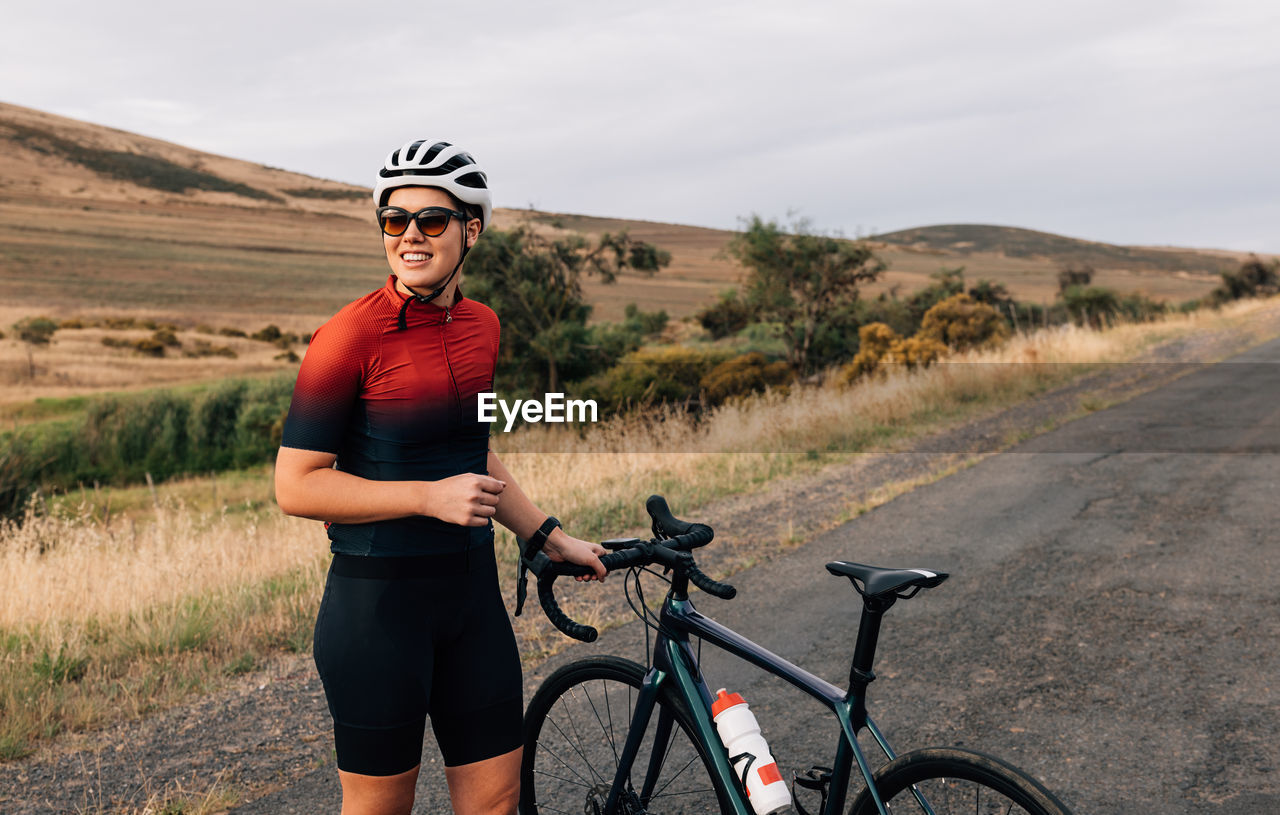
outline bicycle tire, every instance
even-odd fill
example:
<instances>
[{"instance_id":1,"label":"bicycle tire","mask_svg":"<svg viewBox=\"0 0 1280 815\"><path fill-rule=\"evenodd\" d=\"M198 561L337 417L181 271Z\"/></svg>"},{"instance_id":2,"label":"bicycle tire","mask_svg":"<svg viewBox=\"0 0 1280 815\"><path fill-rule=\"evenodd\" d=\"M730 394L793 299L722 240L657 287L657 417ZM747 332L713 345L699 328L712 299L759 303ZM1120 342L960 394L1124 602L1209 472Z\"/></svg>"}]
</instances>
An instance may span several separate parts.
<instances>
[{"instance_id":1,"label":"bicycle tire","mask_svg":"<svg viewBox=\"0 0 1280 815\"><path fill-rule=\"evenodd\" d=\"M520 812L524 815L558 815L562 813L602 813L630 727L634 705L646 671L640 664L616 656L597 656L562 667L544 681L529 703L524 724L524 751L522 760ZM691 715L681 701L666 689L655 706L617 811L618 815L721 812L727 799L713 765L694 739ZM649 801L641 798L662 709L674 719Z\"/></svg>"},{"instance_id":2,"label":"bicycle tire","mask_svg":"<svg viewBox=\"0 0 1280 815\"><path fill-rule=\"evenodd\" d=\"M919 805L912 791L914 784L931 805L934 815L986 815L1020 813L1027 815L1070 815L1070 811L1039 782L1007 763L982 753L954 748L928 748L905 753L875 773L876 786L890 815L915 815L928 811ZM851 810L851 815L877 815L877 808L868 790L862 789Z\"/></svg>"}]
</instances>

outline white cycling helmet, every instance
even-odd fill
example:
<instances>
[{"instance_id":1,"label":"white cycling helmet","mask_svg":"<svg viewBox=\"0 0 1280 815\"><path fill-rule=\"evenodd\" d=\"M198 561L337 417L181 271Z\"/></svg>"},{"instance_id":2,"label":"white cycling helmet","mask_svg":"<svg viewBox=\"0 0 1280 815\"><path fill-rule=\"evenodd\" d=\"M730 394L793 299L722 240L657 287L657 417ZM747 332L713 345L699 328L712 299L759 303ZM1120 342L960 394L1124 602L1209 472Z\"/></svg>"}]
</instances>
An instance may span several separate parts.
<instances>
[{"instance_id":1,"label":"white cycling helmet","mask_svg":"<svg viewBox=\"0 0 1280 815\"><path fill-rule=\"evenodd\" d=\"M447 141L425 139L407 143L390 154L379 172L373 193L376 206L384 206L390 190L403 186L423 186L440 188L450 193L461 202L479 207L482 211L481 231L491 222L492 205L485 172L470 154Z\"/></svg>"}]
</instances>

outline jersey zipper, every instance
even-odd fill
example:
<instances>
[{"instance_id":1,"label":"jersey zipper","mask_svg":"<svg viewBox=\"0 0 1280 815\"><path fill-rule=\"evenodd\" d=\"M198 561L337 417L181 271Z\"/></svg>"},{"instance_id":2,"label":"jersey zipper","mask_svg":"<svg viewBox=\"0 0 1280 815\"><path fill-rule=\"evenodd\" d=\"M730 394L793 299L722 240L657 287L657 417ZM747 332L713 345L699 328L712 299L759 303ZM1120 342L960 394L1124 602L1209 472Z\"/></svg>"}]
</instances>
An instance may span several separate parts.
<instances>
[{"instance_id":1,"label":"jersey zipper","mask_svg":"<svg viewBox=\"0 0 1280 815\"><path fill-rule=\"evenodd\" d=\"M455 414L458 420L461 420L462 407L460 391L452 367L446 333L447 325L453 320L448 308L444 308L445 320L441 327L440 335L444 359L451 383L455 405Z\"/></svg>"}]
</instances>

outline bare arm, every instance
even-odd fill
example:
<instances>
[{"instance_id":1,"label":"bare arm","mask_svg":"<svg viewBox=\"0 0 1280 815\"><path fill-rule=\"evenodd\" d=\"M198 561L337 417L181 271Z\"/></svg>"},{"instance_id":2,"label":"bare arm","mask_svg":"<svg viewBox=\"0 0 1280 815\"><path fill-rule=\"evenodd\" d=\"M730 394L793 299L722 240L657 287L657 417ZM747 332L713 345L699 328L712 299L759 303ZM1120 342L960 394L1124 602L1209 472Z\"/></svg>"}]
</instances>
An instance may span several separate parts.
<instances>
[{"instance_id":1,"label":"bare arm","mask_svg":"<svg viewBox=\"0 0 1280 815\"><path fill-rule=\"evenodd\" d=\"M337 456L329 453L281 447L277 458L275 482L277 503L286 514L346 524L363 523L420 515L432 516L449 523L467 526L483 526L494 516L504 485L498 478L468 473L437 481L373 481L331 468Z\"/></svg>"},{"instance_id":2,"label":"bare arm","mask_svg":"<svg viewBox=\"0 0 1280 815\"><path fill-rule=\"evenodd\" d=\"M488 455L488 472L506 485L496 508L494 519L520 537L526 539L536 532L547 516L527 497L496 454L490 451ZM608 551L598 544L575 538L569 535L562 529L557 528L548 536L544 550L553 561L565 561L590 567L596 572L595 579L603 580L606 572L598 557Z\"/></svg>"}]
</instances>

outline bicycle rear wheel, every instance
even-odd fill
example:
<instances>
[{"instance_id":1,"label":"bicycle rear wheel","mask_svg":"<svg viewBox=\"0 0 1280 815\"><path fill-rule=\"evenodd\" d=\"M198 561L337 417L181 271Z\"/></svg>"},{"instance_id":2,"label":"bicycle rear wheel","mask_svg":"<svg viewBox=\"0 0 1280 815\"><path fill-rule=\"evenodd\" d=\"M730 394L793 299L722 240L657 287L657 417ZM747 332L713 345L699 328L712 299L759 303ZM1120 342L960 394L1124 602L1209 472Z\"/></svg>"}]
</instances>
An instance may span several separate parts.
<instances>
[{"instance_id":1,"label":"bicycle rear wheel","mask_svg":"<svg viewBox=\"0 0 1280 815\"><path fill-rule=\"evenodd\" d=\"M521 812L525 815L568 813L594 815L603 812L628 732L645 669L636 663L618 657L604 656L585 659L560 668L539 687L526 712L523 762L521 773ZM722 789L711 762L702 752L694 736L689 713L677 698L664 691L653 711L616 812L626 814L713 813L721 811Z\"/></svg>"},{"instance_id":2,"label":"bicycle rear wheel","mask_svg":"<svg viewBox=\"0 0 1280 815\"><path fill-rule=\"evenodd\" d=\"M981 753L951 748L928 748L907 753L892 761L875 774L876 787L890 815L1070 815L1069 810L1038 782L1019 770L995 758ZM854 802L850 815L877 815L877 807L865 788ZM922 806L912 787L922 796L929 808Z\"/></svg>"}]
</instances>

